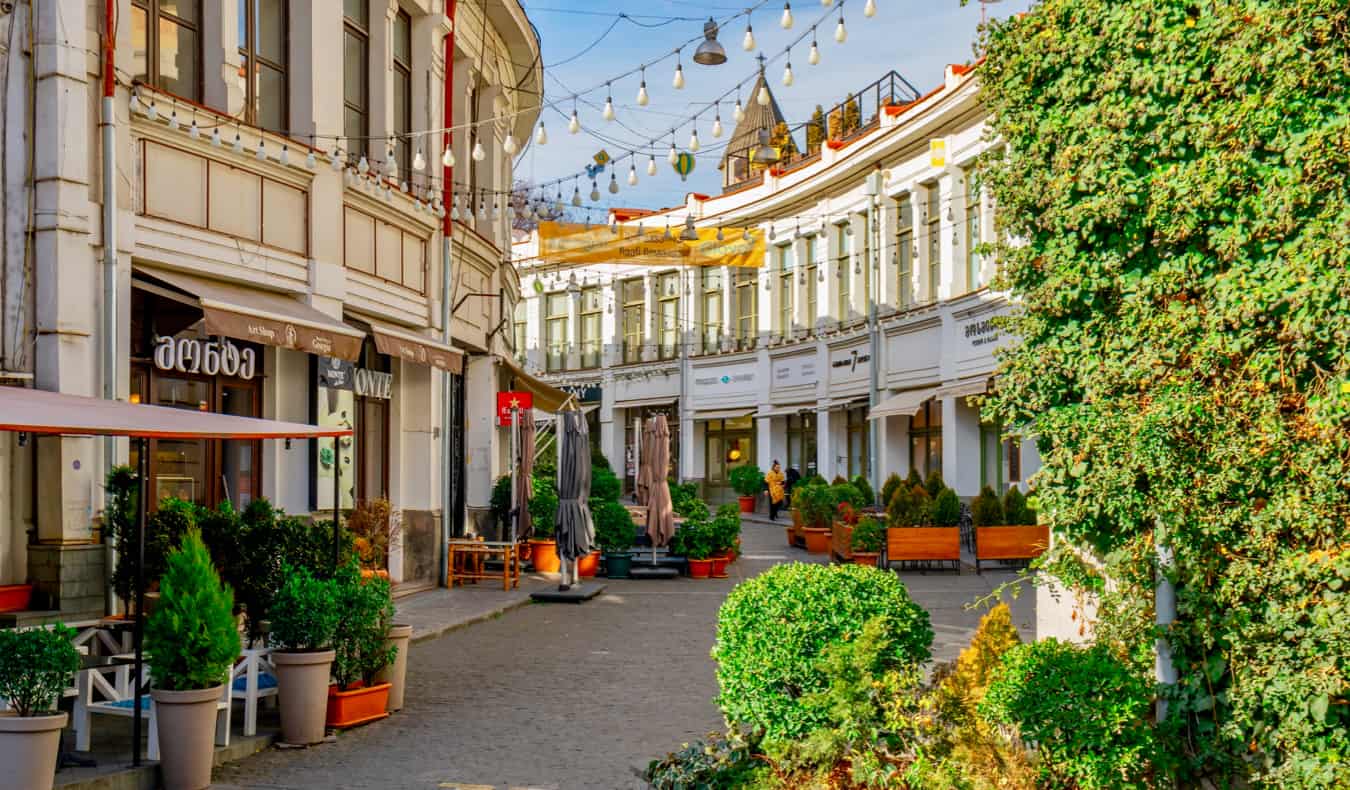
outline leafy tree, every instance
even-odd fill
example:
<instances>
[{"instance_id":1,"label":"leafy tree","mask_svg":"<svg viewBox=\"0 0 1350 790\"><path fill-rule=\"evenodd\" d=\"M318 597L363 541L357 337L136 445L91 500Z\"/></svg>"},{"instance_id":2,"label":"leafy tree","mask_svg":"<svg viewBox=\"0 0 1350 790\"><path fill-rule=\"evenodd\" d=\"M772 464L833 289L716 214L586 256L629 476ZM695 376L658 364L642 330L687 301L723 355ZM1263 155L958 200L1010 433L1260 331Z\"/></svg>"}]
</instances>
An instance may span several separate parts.
<instances>
[{"instance_id":1,"label":"leafy tree","mask_svg":"<svg viewBox=\"0 0 1350 790\"><path fill-rule=\"evenodd\" d=\"M842 108L842 135L845 136L851 134L861 128L861 112L859 103L856 97L850 93Z\"/></svg>"},{"instance_id":2,"label":"leafy tree","mask_svg":"<svg viewBox=\"0 0 1350 790\"><path fill-rule=\"evenodd\" d=\"M153 682L156 687L167 690L207 689L225 682L240 650L240 637L233 611L234 601L232 590L222 584L198 530L193 528L185 534L179 548L169 554L161 583L161 601L146 620L144 643Z\"/></svg>"},{"instance_id":3,"label":"leafy tree","mask_svg":"<svg viewBox=\"0 0 1350 790\"><path fill-rule=\"evenodd\" d=\"M1036 437L1044 465L1037 478L1037 505L1065 548L1095 555L1114 584L1103 594L1095 632L1145 675L1155 634L1148 595L1155 573L1155 544L1171 549L1179 619L1164 632L1180 677L1169 693L1171 722L1189 735L1167 740L1186 753L1185 773L1210 776L1220 786L1335 787L1350 762L1350 705L1345 704L1350 648L1344 588L1350 566L1343 549L1350 506L1350 276L1345 257L1350 214L1350 8L1343 0L1202 0L1045 0L1030 14L989 24L980 74L992 134L1006 144L986 161L983 176L999 207L1000 236L1001 283L1023 305L1002 327L1020 340L1004 353L991 403L996 416ZM1064 549L1046 559L1048 570L1072 581L1073 554Z\"/></svg>"},{"instance_id":4,"label":"leafy tree","mask_svg":"<svg viewBox=\"0 0 1350 790\"><path fill-rule=\"evenodd\" d=\"M799 151L790 130L785 122L779 122L772 131L770 138L770 144L778 148L781 161L785 161L796 155Z\"/></svg>"},{"instance_id":5,"label":"leafy tree","mask_svg":"<svg viewBox=\"0 0 1350 790\"><path fill-rule=\"evenodd\" d=\"M973 526L993 526L1005 524L1005 514L1003 505L991 487L985 485L972 503L971 510Z\"/></svg>"},{"instance_id":6,"label":"leafy tree","mask_svg":"<svg viewBox=\"0 0 1350 790\"><path fill-rule=\"evenodd\" d=\"M817 153L827 137L827 128L825 115L822 106L817 104L805 128L806 151L808 155Z\"/></svg>"}]
</instances>

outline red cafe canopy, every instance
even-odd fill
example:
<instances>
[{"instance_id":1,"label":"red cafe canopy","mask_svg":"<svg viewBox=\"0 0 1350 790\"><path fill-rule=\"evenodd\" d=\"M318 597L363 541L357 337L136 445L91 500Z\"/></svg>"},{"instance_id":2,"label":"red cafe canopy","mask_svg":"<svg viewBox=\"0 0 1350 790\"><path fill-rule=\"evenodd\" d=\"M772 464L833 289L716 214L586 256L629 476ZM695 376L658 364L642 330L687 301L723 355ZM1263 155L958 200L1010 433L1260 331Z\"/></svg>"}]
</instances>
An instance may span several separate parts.
<instances>
[{"instance_id":1,"label":"red cafe canopy","mask_svg":"<svg viewBox=\"0 0 1350 790\"><path fill-rule=\"evenodd\" d=\"M0 386L0 431L27 432L37 434L106 435L168 439L273 439L347 436L353 432L349 429L320 427L301 423L285 422L150 405L136 404L26 388Z\"/></svg>"}]
</instances>

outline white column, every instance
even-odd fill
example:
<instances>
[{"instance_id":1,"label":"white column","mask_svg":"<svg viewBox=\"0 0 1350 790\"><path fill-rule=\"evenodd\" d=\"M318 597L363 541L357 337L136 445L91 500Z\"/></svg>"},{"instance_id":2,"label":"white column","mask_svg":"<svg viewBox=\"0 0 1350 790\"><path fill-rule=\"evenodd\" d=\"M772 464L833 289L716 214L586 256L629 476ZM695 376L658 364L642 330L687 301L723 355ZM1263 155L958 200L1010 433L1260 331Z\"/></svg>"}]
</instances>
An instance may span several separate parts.
<instances>
[{"instance_id":1,"label":"white column","mask_svg":"<svg viewBox=\"0 0 1350 790\"><path fill-rule=\"evenodd\" d=\"M567 289L567 321L565 359L564 365L567 370L577 370L580 366L580 307L581 295L580 288L573 282Z\"/></svg>"},{"instance_id":2,"label":"white column","mask_svg":"<svg viewBox=\"0 0 1350 790\"><path fill-rule=\"evenodd\" d=\"M644 272L642 276L644 299L644 311L642 329L641 361L653 361L656 357L656 346L654 334L656 303L657 304L655 291L656 279L650 272Z\"/></svg>"},{"instance_id":3,"label":"white column","mask_svg":"<svg viewBox=\"0 0 1350 790\"><path fill-rule=\"evenodd\" d=\"M816 444L817 448L816 471L828 481L833 477L835 444L832 440L831 431L832 423L830 411L822 409L816 412L817 439Z\"/></svg>"},{"instance_id":4,"label":"white column","mask_svg":"<svg viewBox=\"0 0 1350 790\"><path fill-rule=\"evenodd\" d=\"M722 271L723 298L722 302L723 318L723 339L722 348L725 352L733 347L732 339L736 336L735 316L738 314L735 305L735 290L733 282L733 268L723 266Z\"/></svg>"},{"instance_id":5,"label":"white column","mask_svg":"<svg viewBox=\"0 0 1350 790\"><path fill-rule=\"evenodd\" d=\"M545 368L543 318L544 298L532 291L524 295L526 319L526 338L525 361L527 366L537 369Z\"/></svg>"},{"instance_id":6,"label":"white column","mask_svg":"<svg viewBox=\"0 0 1350 790\"><path fill-rule=\"evenodd\" d=\"M756 433L756 463L762 471L767 472L774 457L773 435L771 417L757 417L755 421Z\"/></svg>"},{"instance_id":7,"label":"white column","mask_svg":"<svg viewBox=\"0 0 1350 790\"><path fill-rule=\"evenodd\" d=\"M601 300L604 311L601 316L602 366L609 367L620 363L622 350L621 324L622 306L619 302L619 289L615 280L611 280L602 285Z\"/></svg>"},{"instance_id":8,"label":"white column","mask_svg":"<svg viewBox=\"0 0 1350 790\"><path fill-rule=\"evenodd\" d=\"M939 299L945 300L961 294L965 278L960 269L957 258L960 247L954 239L955 224L958 220L953 199L956 188L956 178L949 172L940 178L939 185L941 221L940 229L941 283L938 293Z\"/></svg>"}]
</instances>

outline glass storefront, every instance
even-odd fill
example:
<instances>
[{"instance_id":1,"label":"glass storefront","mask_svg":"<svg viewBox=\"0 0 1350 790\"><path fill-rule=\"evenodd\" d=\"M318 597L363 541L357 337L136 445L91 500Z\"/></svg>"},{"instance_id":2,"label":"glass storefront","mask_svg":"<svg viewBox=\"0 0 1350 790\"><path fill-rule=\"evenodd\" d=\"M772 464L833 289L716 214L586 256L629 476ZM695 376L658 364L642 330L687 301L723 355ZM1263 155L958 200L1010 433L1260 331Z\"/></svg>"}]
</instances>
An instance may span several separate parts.
<instances>
[{"instance_id":1,"label":"glass storefront","mask_svg":"<svg viewBox=\"0 0 1350 790\"><path fill-rule=\"evenodd\" d=\"M787 446L785 470L796 468L802 477L817 471L817 419L814 412L809 411L801 414L787 416Z\"/></svg>"},{"instance_id":2,"label":"glass storefront","mask_svg":"<svg viewBox=\"0 0 1350 790\"><path fill-rule=\"evenodd\" d=\"M710 500L719 501L729 498L732 494L729 480L731 471L737 467L756 464L754 416L748 416L738 418L710 420L705 422L705 473L706 495Z\"/></svg>"},{"instance_id":3,"label":"glass storefront","mask_svg":"<svg viewBox=\"0 0 1350 790\"><path fill-rule=\"evenodd\" d=\"M870 478L869 425L866 405L846 410L847 442L848 451L847 466L847 475L850 480L859 475Z\"/></svg>"},{"instance_id":4,"label":"glass storefront","mask_svg":"<svg viewBox=\"0 0 1350 790\"><path fill-rule=\"evenodd\" d=\"M942 407L940 401L930 399L910 418L909 443L911 469L917 470L925 479L932 472L942 473Z\"/></svg>"},{"instance_id":5,"label":"glass storefront","mask_svg":"<svg viewBox=\"0 0 1350 790\"><path fill-rule=\"evenodd\" d=\"M389 497L390 404L394 383L391 357L377 352L373 340L367 339L363 344L360 357L355 364L331 358L314 357L314 417L318 425L353 429L353 436L337 439L336 450L333 439L317 440L317 461L312 496L313 508L320 510L332 509L335 465L340 475L339 483L342 509L350 509L360 502Z\"/></svg>"}]
</instances>

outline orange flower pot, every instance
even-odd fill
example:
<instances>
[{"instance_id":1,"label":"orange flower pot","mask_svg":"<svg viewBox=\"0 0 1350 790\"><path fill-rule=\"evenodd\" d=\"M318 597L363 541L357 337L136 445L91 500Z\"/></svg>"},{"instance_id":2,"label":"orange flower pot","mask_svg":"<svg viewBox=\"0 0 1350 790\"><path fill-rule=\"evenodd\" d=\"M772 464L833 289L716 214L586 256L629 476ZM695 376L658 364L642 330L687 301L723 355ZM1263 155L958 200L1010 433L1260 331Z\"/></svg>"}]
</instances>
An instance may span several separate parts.
<instances>
[{"instance_id":1,"label":"orange flower pot","mask_svg":"<svg viewBox=\"0 0 1350 790\"><path fill-rule=\"evenodd\" d=\"M531 546L531 554L535 572L551 573L560 571L560 561L558 556L555 542L551 539L545 540L539 540L531 539L529 542Z\"/></svg>"},{"instance_id":2,"label":"orange flower pot","mask_svg":"<svg viewBox=\"0 0 1350 790\"><path fill-rule=\"evenodd\" d=\"M24 584L17 584L13 585L0 585L0 612L22 611L28 609L31 603L32 585Z\"/></svg>"},{"instance_id":3,"label":"orange flower pot","mask_svg":"<svg viewBox=\"0 0 1350 790\"><path fill-rule=\"evenodd\" d=\"M809 553L818 554L823 554L829 552L830 548L830 544L831 532L829 528L820 528L808 527L803 530L805 534L805 548Z\"/></svg>"},{"instance_id":4,"label":"orange flower pot","mask_svg":"<svg viewBox=\"0 0 1350 790\"><path fill-rule=\"evenodd\" d=\"M861 552L856 550L852 552L852 559L855 564L877 567L880 554L876 552Z\"/></svg>"},{"instance_id":5,"label":"orange flower pot","mask_svg":"<svg viewBox=\"0 0 1350 790\"><path fill-rule=\"evenodd\" d=\"M330 685L326 720L326 726L337 728L353 727L383 718L389 715L387 709L390 683L379 683L371 686L365 686L346 691L339 691L336 685Z\"/></svg>"},{"instance_id":6,"label":"orange flower pot","mask_svg":"<svg viewBox=\"0 0 1350 790\"><path fill-rule=\"evenodd\" d=\"M711 558L712 562L711 574L712 578L716 578L720 579L729 577L726 570L730 560L729 554L720 556L715 556Z\"/></svg>"},{"instance_id":7,"label":"orange flower pot","mask_svg":"<svg viewBox=\"0 0 1350 790\"><path fill-rule=\"evenodd\" d=\"M579 558L577 567L579 575L584 578L593 578L598 574L600 559L600 551L595 551L585 556Z\"/></svg>"},{"instance_id":8,"label":"orange flower pot","mask_svg":"<svg viewBox=\"0 0 1350 790\"><path fill-rule=\"evenodd\" d=\"M713 559L688 559L689 573L689 577L696 579L706 579L710 577L713 566Z\"/></svg>"},{"instance_id":9,"label":"orange flower pot","mask_svg":"<svg viewBox=\"0 0 1350 790\"><path fill-rule=\"evenodd\" d=\"M752 496L739 496L738 499L739 508L741 513L755 513L756 497Z\"/></svg>"}]
</instances>

